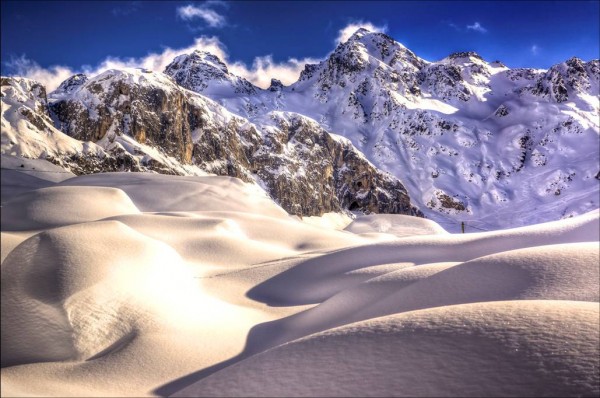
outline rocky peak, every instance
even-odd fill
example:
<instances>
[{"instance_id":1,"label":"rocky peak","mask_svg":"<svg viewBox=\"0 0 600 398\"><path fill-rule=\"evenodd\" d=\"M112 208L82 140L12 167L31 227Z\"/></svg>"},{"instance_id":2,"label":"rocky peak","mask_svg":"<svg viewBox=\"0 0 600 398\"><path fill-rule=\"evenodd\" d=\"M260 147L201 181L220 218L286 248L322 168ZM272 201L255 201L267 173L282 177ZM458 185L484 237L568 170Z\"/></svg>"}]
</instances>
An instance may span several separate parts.
<instances>
[{"instance_id":1,"label":"rocky peak","mask_svg":"<svg viewBox=\"0 0 600 398\"><path fill-rule=\"evenodd\" d=\"M113 141L116 136L125 135L132 137L142 144L149 143L160 145L165 152L185 163L191 159L191 131L197 126L189 121L201 118L202 111L188 105L186 92L174 83L164 74L136 69L108 70L78 86L69 96L55 98L49 105L57 124L58 128L72 137L80 140L97 142L102 140Z\"/></svg>"},{"instance_id":2,"label":"rocky peak","mask_svg":"<svg viewBox=\"0 0 600 398\"><path fill-rule=\"evenodd\" d=\"M170 64L172 68L188 68L194 66L202 66L206 69L223 72L222 73L228 76L229 72L227 66L219 57L209 52L199 50L195 50L193 53L177 56L171 64Z\"/></svg>"},{"instance_id":3,"label":"rocky peak","mask_svg":"<svg viewBox=\"0 0 600 398\"><path fill-rule=\"evenodd\" d=\"M477 60L484 61L484 59L477 53L473 51L469 51L465 52L455 52L451 54L447 57L447 59L452 60L463 60L467 59L472 60Z\"/></svg>"},{"instance_id":4,"label":"rocky peak","mask_svg":"<svg viewBox=\"0 0 600 398\"><path fill-rule=\"evenodd\" d=\"M389 65L393 66L401 61L410 65L421 65L423 61L417 57L403 45L384 33L376 32L372 32L364 28L360 28L344 43L339 44L334 53L354 53L354 58L372 58Z\"/></svg>"},{"instance_id":5,"label":"rocky peak","mask_svg":"<svg viewBox=\"0 0 600 398\"><path fill-rule=\"evenodd\" d=\"M197 50L191 53L178 56L166 67L164 73L173 78L178 84L195 92L204 92L211 93L215 92L232 91L233 93L252 94L256 93L257 88L245 79L230 73L226 65L220 58L213 54L205 51Z\"/></svg>"},{"instance_id":6,"label":"rocky peak","mask_svg":"<svg viewBox=\"0 0 600 398\"><path fill-rule=\"evenodd\" d=\"M269 87L268 90L274 92L281 91L283 87L283 83L279 80L274 78L272 79Z\"/></svg>"},{"instance_id":7,"label":"rocky peak","mask_svg":"<svg viewBox=\"0 0 600 398\"><path fill-rule=\"evenodd\" d=\"M599 60L593 60L587 63L576 57L574 57L562 63L553 66L545 72L540 75L533 87L526 87L525 90L530 92L535 95L548 98L558 103L565 102L572 96L584 93L594 95L598 95L598 88L600 77Z\"/></svg>"},{"instance_id":8,"label":"rocky peak","mask_svg":"<svg viewBox=\"0 0 600 398\"><path fill-rule=\"evenodd\" d=\"M564 73L566 77L567 83L570 88L577 92L589 92L593 85L597 86L600 78L600 72L598 68L598 64L599 60L593 60L587 63L575 56L565 62L567 67Z\"/></svg>"},{"instance_id":9,"label":"rocky peak","mask_svg":"<svg viewBox=\"0 0 600 398\"><path fill-rule=\"evenodd\" d=\"M77 74L70 77L61 83L57 89L52 93L54 95L69 94L77 89L86 82L88 81L88 76L85 74Z\"/></svg>"},{"instance_id":10,"label":"rocky peak","mask_svg":"<svg viewBox=\"0 0 600 398\"><path fill-rule=\"evenodd\" d=\"M361 39L367 35L371 34L372 32L365 28L361 27L360 27L352 34L348 40L348 41L357 40Z\"/></svg>"},{"instance_id":11,"label":"rocky peak","mask_svg":"<svg viewBox=\"0 0 600 398\"><path fill-rule=\"evenodd\" d=\"M347 41L339 44L329 58L317 66L307 66L301 75L300 81L307 80L317 74L319 91L316 95L320 102L328 102L328 92L331 87L338 86L347 92L351 102L355 102L353 98L360 93L364 95L370 88L375 89L375 93L392 91L401 92L407 95L414 95L420 93L418 86L418 72L427 63L402 45L383 33L371 32L361 27Z\"/></svg>"},{"instance_id":12,"label":"rocky peak","mask_svg":"<svg viewBox=\"0 0 600 398\"><path fill-rule=\"evenodd\" d=\"M403 45L397 42L391 37L384 33L378 32L372 32L367 29L363 28L359 28L345 43L359 42L366 46L373 46L377 47L392 46L405 48ZM339 44L343 45L344 43Z\"/></svg>"},{"instance_id":13,"label":"rocky peak","mask_svg":"<svg viewBox=\"0 0 600 398\"><path fill-rule=\"evenodd\" d=\"M4 153L13 153L23 157L45 159L62 167L76 174L96 172L121 171L126 170L137 171L148 170L140 166L136 159L121 148L106 151L101 147L90 142L82 142L72 138L55 128L49 114L46 91L43 85L33 80L21 78L1 78L2 93L1 97L2 107L1 123L2 127L2 145L0 151Z\"/></svg>"},{"instance_id":14,"label":"rocky peak","mask_svg":"<svg viewBox=\"0 0 600 398\"><path fill-rule=\"evenodd\" d=\"M302 70L300 74L299 81L303 81L310 80L318 70L319 68L319 64L305 64L305 66L303 70Z\"/></svg>"}]
</instances>

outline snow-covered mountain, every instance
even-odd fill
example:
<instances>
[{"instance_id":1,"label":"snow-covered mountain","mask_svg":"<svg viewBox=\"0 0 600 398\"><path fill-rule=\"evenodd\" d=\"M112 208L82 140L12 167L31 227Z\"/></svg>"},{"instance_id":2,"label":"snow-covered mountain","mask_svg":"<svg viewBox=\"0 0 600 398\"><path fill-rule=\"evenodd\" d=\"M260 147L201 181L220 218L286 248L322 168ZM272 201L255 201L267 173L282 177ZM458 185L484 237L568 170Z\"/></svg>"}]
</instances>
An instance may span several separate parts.
<instances>
[{"instance_id":1,"label":"snow-covered mountain","mask_svg":"<svg viewBox=\"0 0 600 398\"><path fill-rule=\"evenodd\" d=\"M598 207L599 82L600 66L598 59L586 63L576 57L547 70L525 69L510 69L498 61L488 62L474 52L455 53L438 62L425 61L387 35L359 29L347 42L342 43L320 64L306 66L297 82L286 88L276 82L267 90L248 86L246 82L228 72L224 64L206 53L196 52L179 57L164 71L184 87L210 96L232 112L254 121L275 110L291 111L310 117L326 129L349 139L376 166L395 175L405 184L411 197L428 216L440 222L467 221L473 226L486 229L513 226L566 217Z\"/></svg>"},{"instance_id":2,"label":"snow-covered mountain","mask_svg":"<svg viewBox=\"0 0 600 398\"><path fill-rule=\"evenodd\" d=\"M213 54L197 51L176 57L163 73L137 69L108 71L96 76L74 75L47 97L38 93L44 88L23 79L3 78L2 152L32 157L47 156L81 174L103 169L96 160L91 168L82 152L95 152L95 159L111 159L106 170L148 170L171 174L201 174L205 171L232 176L261 185L291 214L318 215L331 211L354 210L369 212L418 213L408 196L425 215L456 231L461 220L480 230L511 227L567 217L599 207L599 60L584 62L576 57L545 70L508 68L499 61L488 62L474 52L455 53L438 62L425 61L387 35L360 29L319 64L306 65L296 83L285 87L275 78L268 89L258 88L245 79L231 73L225 63ZM71 149L57 148L56 142L69 142ZM30 105L24 97L40 97ZM44 123L32 123L32 115Z\"/></svg>"},{"instance_id":3,"label":"snow-covered mountain","mask_svg":"<svg viewBox=\"0 0 600 398\"><path fill-rule=\"evenodd\" d=\"M368 212L421 215L420 211L412 205L404 187L397 178L378 170L346 139L330 134L315 122L301 115L288 112L273 111L253 123L228 111L216 102L181 87L165 74L138 69L110 70L92 78L80 74L67 80L47 98L40 84L24 79L4 78L2 103L14 105L3 112L2 123L8 127L3 135L2 153L48 159L78 174L117 170L152 171L164 174L201 175L207 172L235 177L262 186L288 213L308 216L352 210ZM72 144L67 148L56 144L63 141ZM40 123L26 121L34 116ZM23 99L32 97L31 105Z\"/></svg>"}]
</instances>

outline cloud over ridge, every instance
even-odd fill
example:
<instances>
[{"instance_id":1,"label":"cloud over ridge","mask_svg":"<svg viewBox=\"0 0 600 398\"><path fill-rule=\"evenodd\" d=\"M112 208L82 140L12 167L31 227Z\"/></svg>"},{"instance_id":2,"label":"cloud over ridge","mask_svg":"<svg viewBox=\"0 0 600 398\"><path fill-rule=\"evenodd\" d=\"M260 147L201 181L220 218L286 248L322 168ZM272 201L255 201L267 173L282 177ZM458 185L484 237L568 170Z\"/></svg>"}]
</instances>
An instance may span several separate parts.
<instances>
[{"instance_id":1,"label":"cloud over ridge","mask_svg":"<svg viewBox=\"0 0 600 398\"><path fill-rule=\"evenodd\" d=\"M85 73L92 77L110 69L133 68L143 68L159 72L163 72L167 65L178 55L191 53L196 50L207 51L217 56L225 62L232 73L245 78L257 86L263 88L268 88L272 77L278 79L285 85L292 84L297 80L305 64L312 64L320 62L323 58L309 57L300 59L296 58L290 58L284 61L275 61L272 55L256 56L250 65L243 62L231 59L226 47L217 36L207 36L203 35L195 38L192 44L186 47L178 48L165 47L161 52L152 52L145 56L137 58L128 58L108 56L95 67L85 66L77 68L61 65L43 67L23 55L10 61L5 65L17 75L30 78L44 84L49 92L57 88L62 81L77 73ZM364 28L374 32L387 32L387 26L377 26L367 21L358 21L350 23L339 30L335 40L336 44L345 41L360 28ZM216 3L210 1L204 3Z\"/></svg>"},{"instance_id":2,"label":"cloud over ridge","mask_svg":"<svg viewBox=\"0 0 600 398\"><path fill-rule=\"evenodd\" d=\"M368 21L361 21L363 20L350 23L343 28L339 30L338 35L335 40L336 45L344 42L348 40L358 29L363 28L373 32L387 33L388 28L387 25L378 26Z\"/></svg>"}]
</instances>

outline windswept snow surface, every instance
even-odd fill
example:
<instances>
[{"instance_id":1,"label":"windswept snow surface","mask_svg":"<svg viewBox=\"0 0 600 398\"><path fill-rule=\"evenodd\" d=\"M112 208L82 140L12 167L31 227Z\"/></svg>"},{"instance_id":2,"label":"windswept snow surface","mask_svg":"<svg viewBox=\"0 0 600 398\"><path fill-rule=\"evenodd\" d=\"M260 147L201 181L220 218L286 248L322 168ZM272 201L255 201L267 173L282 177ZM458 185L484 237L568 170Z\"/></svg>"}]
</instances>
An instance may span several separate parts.
<instances>
[{"instance_id":1,"label":"windswept snow surface","mask_svg":"<svg viewBox=\"0 0 600 398\"><path fill-rule=\"evenodd\" d=\"M599 388L599 253L600 215L598 211L559 221L504 231L451 235L432 221L402 216L373 215L349 219L329 215L322 220L300 220L287 214L257 187L232 178L211 176L179 177L140 173L111 173L61 178L51 164L2 156L2 163L24 171L2 170L1 361L1 396L598 396Z\"/></svg>"}]
</instances>

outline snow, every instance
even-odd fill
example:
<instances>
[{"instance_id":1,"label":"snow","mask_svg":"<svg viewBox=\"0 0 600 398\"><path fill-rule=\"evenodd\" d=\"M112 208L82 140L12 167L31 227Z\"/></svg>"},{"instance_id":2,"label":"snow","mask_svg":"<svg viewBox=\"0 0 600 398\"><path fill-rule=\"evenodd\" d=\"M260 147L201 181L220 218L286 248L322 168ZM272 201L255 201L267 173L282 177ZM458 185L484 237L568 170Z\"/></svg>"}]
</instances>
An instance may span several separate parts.
<instances>
[{"instance_id":1,"label":"snow","mask_svg":"<svg viewBox=\"0 0 600 398\"><path fill-rule=\"evenodd\" d=\"M330 70L327 62L312 67L312 75L277 91L261 90L229 72L217 57L201 52L178 57L171 66L181 78L192 78L192 89L212 98L179 88L168 75L136 69L110 70L89 79L82 76L48 96L51 102L67 96L93 112L99 100L87 87L99 83L106 93L119 82L181 91L206 111L206 131L234 122L264 138L274 134L280 124L307 123L328 128L336 142L356 145L371 163L402 179L412 198L431 219L394 215L326 214L320 217L290 217L260 187L234 178L212 176L122 134L93 143L77 141L57 130L43 108L47 99L37 82L17 77L2 86L1 255L1 396L596 396L600 394L599 271L600 213L598 209L598 81L590 80L587 92L570 90L568 101L560 103L532 91L537 81L550 73L566 73L567 63L545 70L512 70L467 53L428 63L386 36L360 30L333 54L357 69L351 73ZM120 148L142 160L154 159L187 177L141 173L107 173L77 176L44 160L49 155L89 154L100 158ZM292 159L310 148L295 139L283 152ZM417 85L422 94L411 93L418 70L432 74ZM466 210L446 208L442 200L460 202ZM276 170L301 177L302 167ZM193 131L193 142L202 141L203 130ZM456 234L461 221L465 221L468 234ZM191 76L192 66L200 69L200 76ZM340 81L333 81L329 72L339 73ZM451 81L456 70L463 80Z\"/></svg>"},{"instance_id":2,"label":"snow","mask_svg":"<svg viewBox=\"0 0 600 398\"><path fill-rule=\"evenodd\" d=\"M174 396L415 396L564 396L595 394L598 390L597 378L591 370L597 367L598 304L566 301L506 302L480 303L410 312L356 323L310 336L270 350L227 368L183 390ZM583 368L590 369L585 376L578 372ZM582 351L590 354L581 357Z\"/></svg>"},{"instance_id":3,"label":"snow","mask_svg":"<svg viewBox=\"0 0 600 398\"><path fill-rule=\"evenodd\" d=\"M325 228L334 229L339 230L344 229L353 222L353 220L350 215L341 213L326 213L319 217L315 216L306 217L302 217L301 221L308 224Z\"/></svg>"},{"instance_id":4,"label":"snow","mask_svg":"<svg viewBox=\"0 0 600 398\"><path fill-rule=\"evenodd\" d=\"M416 217L400 215L386 215L374 214L361 217L350 224L344 229L356 234L379 233L385 233L398 237L416 235L446 234L447 232L437 224L432 221Z\"/></svg>"},{"instance_id":5,"label":"snow","mask_svg":"<svg viewBox=\"0 0 600 398\"><path fill-rule=\"evenodd\" d=\"M510 69L498 63L489 63L473 53L455 54L436 62L426 62L384 34L360 31L338 46L328 59L316 65L307 66L312 72L297 82L276 92L257 89L252 93L220 90L223 80L233 88L239 77L228 73L212 81L209 74L198 77L206 88L188 87L212 97L231 112L261 125L269 114L298 114L316 121L334 135L346 137L377 167L394 175L405 185L411 199L427 217L444 224L452 232L458 232L463 221L487 230L523 226L585 213L599 207L598 197L600 185L594 177L598 171L598 146L600 137L598 81L590 61L584 65L589 77L576 78L577 87L568 87L568 101L560 103L553 100L553 94L533 94L538 80L547 86L546 78L561 75L567 82L567 63L561 63L548 70L528 69ZM464 201L465 211L456 211L444 206L436 196L436 191ZM559 182L544 177L556 170L569 170L570 180ZM177 71L179 77L191 72L190 66ZM509 112L505 116L495 114L502 106ZM530 138L522 149L518 141L526 136ZM205 61L205 74L212 70ZM182 85L195 81L182 79ZM410 91L416 87L420 94Z\"/></svg>"},{"instance_id":6,"label":"snow","mask_svg":"<svg viewBox=\"0 0 600 398\"><path fill-rule=\"evenodd\" d=\"M492 232L450 234L433 221L398 215L343 216L334 214L300 220L287 214L258 187L233 178L212 176L171 176L143 173L108 173L57 179L55 166L41 160L23 160L24 170L2 170L1 361L1 396L556 396L599 395L599 263L600 213L596 211L554 222ZM2 156L2 164L19 169L20 159Z\"/></svg>"}]
</instances>

